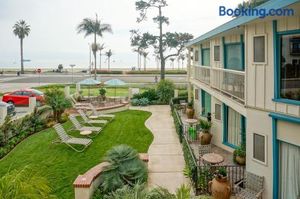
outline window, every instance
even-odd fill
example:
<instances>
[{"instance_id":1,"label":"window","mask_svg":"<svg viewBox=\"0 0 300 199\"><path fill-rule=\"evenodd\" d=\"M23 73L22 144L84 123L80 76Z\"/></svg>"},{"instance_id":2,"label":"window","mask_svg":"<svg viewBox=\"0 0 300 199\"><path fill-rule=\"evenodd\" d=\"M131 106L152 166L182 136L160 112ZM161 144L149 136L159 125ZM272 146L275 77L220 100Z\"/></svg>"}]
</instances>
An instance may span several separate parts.
<instances>
[{"instance_id":1,"label":"window","mask_svg":"<svg viewBox=\"0 0 300 199\"><path fill-rule=\"evenodd\" d=\"M242 50L242 44L240 43L236 44L226 44L225 47L225 68L228 69L243 71L244 70L243 55L244 57Z\"/></svg>"},{"instance_id":2,"label":"window","mask_svg":"<svg viewBox=\"0 0 300 199\"><path fill-rule=\"evenodd\" d=\"M31 96L33 94L29 91L23 91L23 94L21 95L27 96Z\"/></svg>"},{"instance_id":3,"label":"window","mask_svg":"<svg viewBox=\"0 0 300 199\"><path fill-rule=\"evenodd\" d=\"M202 65L205 66L210 66L210 49L208 48L206 49L202 49Z\"/></svg>"},{"instance_id":4,"label":"window","mask_svg":"<svg viewBox=\"0 0 300 199\"><path fill-rule=\"evenodd\" d=\"M219 104L215 104L215 119L217 120L221 120L221 105Z\"/></svg>"},{"instance_id":5,"label":"window","mask_svg":"<svg viewBox=\"0 0 300 199\"><path fill-rule=\"evenodd\" d=\"M254 133L253 136L253 158L261 162L265 163L266 161L266 138L265 136Z\"/></svg>"},{"instance_id":6,"label":"window","mask_svg":"<svg viewBox=\"0 0 300 199\"><path fill-rule=\"evenodd\" d=\"M214 46L214 61L220 61L220 46Z\"/></svg>"},{"instance_id":7,"label":"window","mask_svg":"<svg viewBox=\"0 0 300 199\"><path fill-rule=\"evenodd\" d=\"M13 93L13 95L20 96L22 95L22 91L17 91Z\"/></svg>"},{"instance_id":8,"label":"window","mask_svg":"<svg viewBox=\"0 0 300 199\"><path fill-rule=\"evenodd\" d=\"M290 35L281 35L280 38L280 68L280 97L283 98L292 100L296 100L300 101L300 34L294 34Z\"/></svg>"},{"instance_id":9,"label":"window","mask_svg":"<svg viewBox=\"0 0 300 199\"><path fill-rule=\"evenodd\" d=\"M253 39L253 47L254 53L253 51L254 60L252 61L257 62L265 62L265 36L255 36Z\"/></svg>"},{"instance_id":10,"label":"window","mask_svg":"<svg viewBox=\"0 0 300 199\"><path fill-rule=\"evenodd\" d=\"M201 95L202 107L201 105L202 109L202 116L203 116L207 117L208 113L211 113L211 98L210 94L209 94L203 90L201 90Z\"/></svg>"},{"instance_id":11,"label":"window","mask_svg":"<svg viewBox=\"0 0 300 199\"><path fill-rule=\"evenodd\" d=\"M224 108L223 113L224 111L223 130L223 143L233 148L240 146L245 143L246 139L245 137L246 125L246 118L242 115L224 104Z\"/></svg>"},{"instance_id":12,"label":"window","mask_svg":"<svg viewBox=\"0 0 300 199\"><path fill-rule=\"evenodd\" d=\"M199 60L199 51L197 50L196 49L194 53L195 61L196 62L200 61Z\"/></svg>"}]
</instances>

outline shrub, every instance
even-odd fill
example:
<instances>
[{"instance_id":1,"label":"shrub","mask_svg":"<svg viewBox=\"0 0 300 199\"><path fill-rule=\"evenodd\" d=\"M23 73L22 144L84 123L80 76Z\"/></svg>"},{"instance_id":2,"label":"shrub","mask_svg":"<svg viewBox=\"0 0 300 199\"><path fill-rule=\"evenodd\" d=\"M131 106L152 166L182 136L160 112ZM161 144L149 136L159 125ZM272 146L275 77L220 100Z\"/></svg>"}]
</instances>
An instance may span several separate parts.
<instances>
[{"instance_id":1,"label":"shrub","mask_svg":"<svg viewBox=\"0 0 300 199\"><path fill-rule=\"evenodd\" d=\"M105 168L105 169L101 175L101 182L100 189L102 189L104 193L112 192L126 185L131 186L131 187L137 184L141 183L145 183L147 180L147 169L145 164L139 158L137 151L130 147L126 145L120 145L115 147L114 147L106 153L105 160L111 164Z\"/></svg>"},{"instance_id":2,"label":"shrub","mask_svg":"<svg viewBox=\"0 0 300 199\"><path fill-rule=\"evenodd\" d=\"M138 94L134 94L132 98L133 99L139 99L143 98L143 97L141 93L136 93Z\"/></svg>"},{"instance_id":3,"label":"shrub","mask_svg":"<svg viewBox=\"0 0 300 199\"><path fill-rule=\"evenodd\" d=\"M158 83L157 88L157 93L160 101L166 104L168 104L173 96L174 96L174 91L175 87L172 81L168 80L162 80Z\"/></svg>"},{"instance_id":4,"label":"shrub","mask_svg":"<svg viewBox=\"0 0 300 199\"><path fill-rule=\"evenodd\" d=\"M134 106L139 106L140 104L140 100L138 99L132 99L131 101L131 105Z\"/></svg>"},{"instance_id":5,"label":"shrub","mask_svg":"<svg viewBox=\"0 0 300 199\"><path fill-rule=\"evenodd\" d=\"M142 106L146 106L150 104L150 103L148 99L149 98L141 98L139 101L139 105Z\"/></svg>"},{"instance_id":6,"label":"shrub","mask_svg":"<svg viewBox=\"0 0 300 199\"><path fill-rule=\"evenodd\" d=\"M158 100L159 98L155 89L150 89L145 91L141 94L141 98L146 98L150 101Z\"/></svg>"},{"instance_id":7,"label":"shrub","mask_svg":"<svg viewBox=\"0 0 300 199\"><path fill-rule=\"evenodd\" d=\"M42 175L28 168L30 167L25 167L20 170L13 170L8 172L0 178L0 194L1 198L9 199L24 198L45 198L43 199L51 198L55 198L55 197L51 195L51 190L52 191L47 180L43 177L41 177Z\"/></svg>"}]
</instances>

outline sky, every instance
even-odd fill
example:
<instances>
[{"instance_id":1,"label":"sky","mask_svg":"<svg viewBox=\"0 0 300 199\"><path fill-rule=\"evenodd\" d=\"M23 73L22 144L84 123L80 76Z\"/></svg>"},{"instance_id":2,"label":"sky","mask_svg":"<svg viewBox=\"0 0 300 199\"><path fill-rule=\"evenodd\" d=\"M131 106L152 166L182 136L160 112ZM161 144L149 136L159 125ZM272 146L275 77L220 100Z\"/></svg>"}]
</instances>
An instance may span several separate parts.
<instances>
[{"instance_id":1,"label":"sky","mask_svg":"<svg viewBox=\"0 0 300 199\"><path fill-rule=\"evenodd\" d=\"M93 40L92 35L84 38L84 34L77 34L76 27L84 18L95 18L95 14L97 13L102 22L111 24L113 30L113 34L105 33L103 38L98 38L98 43L104 43L106 50L111 49L113 53L111 67L114 68L130 68L137 65L137 55L132 50L130 43L130 29L139 29L143 32L158 33L157 24L153 23L152 18L158 14L157 10L153 9L148 12L148 17L147 21L141 23L137 23L138 12L135 9L135 0L0 0L0 69L4 67L20 67L20 40L12 33L12 28L16 21L23 19L32 27L29 36L24 39L24 59L30 59L31 61L25 63L25 67L51 67L55 68L59 64L63 64L65 68L72 64L76 64L76 67L88 67L89 63L89 45ZM234 8L243 0L167 0L169 6L163 9L163 14L168 17L170 21L170 25L164 28L164 31L177 32L187 32L193 34L195 38L233 18L230 17L219 16L218 12L219 6L225 6L229 8ZM150 54L146 64L150 67L156 67L152 49L149 49ZM102 68L107 68L107 62L103 56ZM99 54L97 61L99 64ZM170 67L170 62L166 64Z\"/></svg>"}]
</instances>

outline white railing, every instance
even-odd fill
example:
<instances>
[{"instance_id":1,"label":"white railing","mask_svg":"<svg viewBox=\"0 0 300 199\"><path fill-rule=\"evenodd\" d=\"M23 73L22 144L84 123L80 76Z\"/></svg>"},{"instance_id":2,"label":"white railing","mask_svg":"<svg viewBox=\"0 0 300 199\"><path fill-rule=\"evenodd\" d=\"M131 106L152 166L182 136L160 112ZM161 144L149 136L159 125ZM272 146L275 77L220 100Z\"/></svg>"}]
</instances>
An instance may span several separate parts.
<instances>
[{"instance_id":1,"label":"white railing","mask_svg":"<svg viewBox=\"0 0 300 199\"><path fill-rule=\"evenodd\" d=\"M194 68L194 79L195 79L207 84L210 84L210 72L211 68L210 67L200 66L202 67L196 66Z\"/></svg>"},{"instance_id":2,"label":"white railing","mask_svg":"<svg viewBox=\"0 0 300 199\"><path fill-rule=\"evenodd\" d=\"M245 84L245 72L243 71L229 70L230 69L219 68L200 66L193 66L194 70L194 74L193 78L204 83L209 85L209 86L222 92L242 102L244 102L245 96L244 88Z\"/></svg>"}]
</instances>

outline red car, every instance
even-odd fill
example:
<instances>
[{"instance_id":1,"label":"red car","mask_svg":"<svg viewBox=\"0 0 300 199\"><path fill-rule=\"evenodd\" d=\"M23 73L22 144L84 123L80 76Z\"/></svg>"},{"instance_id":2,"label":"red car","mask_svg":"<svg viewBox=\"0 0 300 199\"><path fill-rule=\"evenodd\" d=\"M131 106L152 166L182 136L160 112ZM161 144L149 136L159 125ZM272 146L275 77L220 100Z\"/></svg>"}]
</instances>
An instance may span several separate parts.
<instances>
[{"instance_id":1,"label":"red car","mask_svg":"<svg viewBox=\"0 0 300 199\"><path fill-rule=\"evenodd\" d=\"M4 94L2 98L2 101L13 104L16 106L28 106L29 104L29 97L36 97L37 102L37 106L39 106L42 104L44 104L44 94L40 91L33 89L22 89L24 90L19 90L9 93Z\"/></svg>"}]
</instances>

